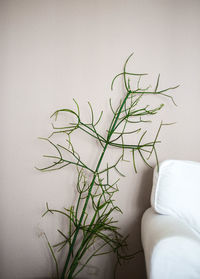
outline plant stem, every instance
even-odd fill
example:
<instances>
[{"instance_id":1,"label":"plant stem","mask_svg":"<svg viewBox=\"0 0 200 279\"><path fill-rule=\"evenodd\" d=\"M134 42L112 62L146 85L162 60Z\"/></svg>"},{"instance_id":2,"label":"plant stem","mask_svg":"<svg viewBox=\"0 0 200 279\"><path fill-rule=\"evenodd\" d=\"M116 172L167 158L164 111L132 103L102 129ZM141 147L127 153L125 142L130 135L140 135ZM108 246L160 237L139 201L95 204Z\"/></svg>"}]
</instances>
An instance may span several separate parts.
<instances>
[{"instance_id":1,"label":"plant stem","mask_svg":"<svg viewBox=\"0 0 200 279\"><path fill-rule=\"evenodd\" d=\"M73 238L71 245L69 249L67 259L65 263L63 271L61 277L61 279L64 279L65 277L65 275L69 262L73 249L74 246L79 232L86 209L90 198L92 189L97 175L96 173L98 172L100 166L105 152L108 144L107 142L106 144L101 155L96 168L95 170L95 174L93 176L92 183L91 181L90 187L88 191L88 195L85 201L85 203L82 212L79 222L78 227L77 225L76 231Z\"/></svg>"},{"instance_id":2,"label":"plant stem","mask_svg":"<svg viewBox=\"0 0 200 279\"><path fill-rule=\"evenodd\" d=\"M91 196L91 193L97 174L102 161L107 148L109 144L110 139L112 135L115 130L115 127L116 125L121 112L129 96L130 92L128 92L125 97L116 116L114 116L111 123L112 123L108 133L107 140L100 157L96 167L94 175L89 188L87 197L83 208L82 213L80 217L79 223L76 229L71 245L69 249L68 254L63 270L61 277L61 279L63 279L65 278L65 274L71 257L72 253L78 234L79 233L82 222L89 200ZM68 278L69 279L73 278L72 277L71 271ZM91 227L95 220L94 221L94 218L90 224Z\"/></svg>"},{"instance_id":3,"label":"plant stem","mask_svg":"<svg viewBox=\"0 0 200 279\"><path fill-rule=\"evenodd\" d=\"M137 151L144 162L149 166L147 161L154 152L158 166L158 160L155 145L160 142L158 137L161 127L168 124L161 123L155 138L152 142L142 143L147 130L143 132L140 128L135 130L127 131L127 127L129 123L135 123L152 122L142 118L156 114L163 106L163 103L158 107L151 109L147 106L140 108L137 107L138 102L144 94L160 95L171 98L174 104L173 98L164 92L178 87L170 87L166 89L158 91L159 77L156 84L155 91L149 93L148 88L140 89L139 85L141 76L147 74L137 74L126 72L126 66L128 61L133 54L131 54L125 62L123 72L117 75L112 81L111 90L113 87L113 83L117 77L123 75L123 81L125 93L116 109L114 111L110 100L110 105L113 116L105 137L101 136L97 131L96 126L101 119L102 113L95 123L93 108L89 102L91 113L91 123L85 123L81 121L79 107L76 100L77 112L69 109L65 109L57 110L53 115L57 117L59 112L71 113L77 117L77 123L70 123L70 126L52 128L61 130L52 133L50 137L55 133L67 133L68 137L68 147L59 144L55 144L47 138L46 140L55 148L59 155L47 156L43 156L56 160L51 165L41 169L43 171L48 171L62 168L71 164L77 166L78 174L77 190L79 195L75 210L73 206L67 209L68 213L57 210L50 210L47 203L47 210L44 215L48 212L56 212L65 215L69 220L69 237L66 237L64 242L60 242L55 246L48 244L56 265L57 275L58 273L58 263L52 248L62 245L59 251L67 244L69 245L61 275L60 279L74 279L78 273L82 270L93 256L114 252L117 256L118 262L122 259L129 259L131 256L125 256L119 252L127 246L126 239L118 231L119 228L112 223L117 223L109 215L115 210L121 211L118 207L113 204L112 196L118 189L116 182L113 184L109 182L109 170L114 169L122 176L117 167L118 163L124 159L124 151L129 150L132 152L133 166L137 173L134 151ZM97 140L102 147L98 160L94 169L89 168L81 159L79 154L75 151L70 138L70 134L78 128ZM101 169L104 156L108 146L112 146L122 149L122 154L115 164L109 165L105 168ZM108 251L96 254L102 248L98 248L84 263L80 262L84 255L95 242L97 238L104 242L102 249L106 244L110 248ZM124 135L136 133L135 132L142 133L137 144L128 144L124 138ZM127 75L140 76L137 85L137 89L131 91L130 81ZM83 169L90 171L91 176L88 184ZM92 214L87 222L88 212L88 208L91 203L92 207ZM64 152L66 151L72 156L72 160L65 159ZM149 153L147 160L143 153ZM104 179L107 175L107 182L103 182ZM83 265L77 272L80 263ZM62 234L65 238L65 234L58 230ZM133 116L136 120L132 120ZM83 204L80 200L84 200Z\"/></svg>"}]
</instances>

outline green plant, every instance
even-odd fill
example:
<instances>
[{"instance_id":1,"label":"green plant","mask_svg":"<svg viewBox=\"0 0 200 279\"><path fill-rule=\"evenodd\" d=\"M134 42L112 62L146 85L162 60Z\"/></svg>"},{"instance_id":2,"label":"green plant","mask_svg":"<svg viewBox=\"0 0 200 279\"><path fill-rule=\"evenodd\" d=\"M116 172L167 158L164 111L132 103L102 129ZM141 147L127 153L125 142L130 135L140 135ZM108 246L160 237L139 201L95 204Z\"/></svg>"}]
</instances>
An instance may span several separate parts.
<instances>
[{"instance_id":1,"label":"green plant","mask_svg":"<svg viewBox=\"0 0 200 279\"><path fill-rule=\"evenodd\" d=\"M147 74L138 74L127 72L126 67L128 62L132 55L132 53L125 62L123 72L115 76L111 85L112 90L116 78L123 76L123 81L125 93L115 110L110 99L110 107L113 115L107 131L103 134L98 131L98 125L102 119L103 111L95 121L95 115L92 107L90 103L91 119L90 123L83 122L81 116L78 103L74 100L76 110L68 109L58 109L52 116L57 120L58 115L63 112L69 114L74 117L75 121L59 128L53 125L53 131L49 138L43 138L54 147L58 155L44 155L53 161L49 166L39 169L43 171L57 170L66 167L70 165L74 165L77 172L77 181L76 188L78 195L76 203L68 208L64 208L63 211L52 209L46 203L46 210L43 216L49 213L57 213L65 216L68 223L68 232L57 231L63 237L62 241L53 246L51 245L46 237L51 253L55 262L57 277L62 279L66 278L70 279L75 278L80 273L93 257L113 252L116 256L118 262L132 258L134 254L128 255L125 249L127 246L127 238L120 234L120 230L113 216L114 211L121 212L120 208L114 202L114 195L118 190L117 184L119 180L111 181L110 174L114 169L120 176L124 176L119 170L119 163L123 160L126 150L131 151L131 155L134 169L137 173L135 154L137 152L146 165L150 166L148 160L154 154L158 167L158 159L156 149L159 133L162 126L167 124L161 123L152 141L144 142L147 131L141 128L144 122L151 122L149 118L159 112L164 105L162 104L151 109L149 105L142 105L140 108L141 99L148 95L158 95L169 98L174 102L173 97L167 91L177 88L177 86L168 88L163 90L158 90L160 76L158 76L154 90L150 92L149 87L145 88L140 88L141 78ZM101 148L101 152L95 167L92 167L86 164L75 149L70 136L79 130L98 141ZM104 162L105 154L108 148L113 148L120 149L121 153L118 159L112 164ZM65 253L66 257L64 266L60 267L56 255L55 248L59 251L66 249ZM62 134L66 137L66 146L55 143L57 133ZM127 136L132 136L137 134L137 143L131 144L126 142ZM134 79L136 85L134 89L132 85Z\"/></svg>"}]
</instances>

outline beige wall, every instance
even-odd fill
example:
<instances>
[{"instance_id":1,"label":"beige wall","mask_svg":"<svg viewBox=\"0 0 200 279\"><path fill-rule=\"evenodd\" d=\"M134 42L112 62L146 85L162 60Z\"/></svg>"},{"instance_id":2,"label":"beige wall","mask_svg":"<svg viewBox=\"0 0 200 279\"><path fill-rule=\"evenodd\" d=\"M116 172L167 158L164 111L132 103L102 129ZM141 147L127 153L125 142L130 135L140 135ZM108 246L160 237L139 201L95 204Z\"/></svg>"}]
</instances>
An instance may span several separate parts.
<instances>
[{"instance_id":1,"label":"beige wall","mask_svg":"<svg viewBox=\"0 0 200 279\"><path fill-rule=\"evenodd\" d=\"M58 172L40 173L34 169L34 165L41 165L41 155L48 152L48 147L36 137L47 136L51 129L49 117L56 108L73 107L72 97L78 100L87 119L88 114L87 101L91 101L98 111L103 108L107 114L109 97L117 98L110 90L110 83L114 75L122 70L123 62L131 52L135 53L134 63L130 63L130 68L134 71L151 73L152 81L161 73L161 86L181 84L174 94L178 107L174 107L168 100L165 109L158 118L169 122L174 121L178 124L163 129L161 133L162 143L159 147L159 160L171 158L200 161L200 151L199 147L200 137L199 124L200 84L199 80L200 46L199 32L200 28L200 0L162 0L89 0L0 0L0 78L1 160L0 241L0 277L4 279L31 279L50 277L52 271L50 258L46 244L40 234L44 229L52 242L56 239L55 227L62 221L49 216L45 219L40 219L47 200L52 206L60 208L71 204L74 195L73 184L74 180L72 172L63 170ZM124 165L125 179L120 181L120 193L116 198L124 213L119 221L124 233L130 233L130 246L133 251L140 248L140 217L149 204L152 172L140 163L138 176L133 174L131 165ZM143 258L141 254L133 261L120 270L118 278L145 278ZM101 267L97 275L87 278L111 279L109 272L113 260L101 261L97 263ZM95 161L96 155L92 156L94 149L88 151L83 147L88 141L84 138L78 142L84 156ZM156 130L158 122L150 128ZM120 80L116 85L121 88Z\"/></svg>"}]
</instances>

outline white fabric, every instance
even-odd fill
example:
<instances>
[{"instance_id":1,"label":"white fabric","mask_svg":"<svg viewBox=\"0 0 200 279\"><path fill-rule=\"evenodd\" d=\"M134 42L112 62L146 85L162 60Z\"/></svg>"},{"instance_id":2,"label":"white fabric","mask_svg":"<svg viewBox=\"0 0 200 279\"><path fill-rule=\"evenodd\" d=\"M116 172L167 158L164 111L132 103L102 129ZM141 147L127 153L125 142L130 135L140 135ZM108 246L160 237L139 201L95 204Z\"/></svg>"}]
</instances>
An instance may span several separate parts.
<instances>
[{"instance_id":1,"label":"white fabric","mask_svg":"<svg viewBox=\"0 0 200 279\"><path fill-rule=\"evenodd\" d=\"M145 256L148 279L200 279L200 239L187 225L180 221L175 216L160 215L154 212L155 211L151 208L144 213L142 220L142 240Z\"/></svg>"},{"instance_id":2,"label":"white fabric","mask_svg":"<svg viewBox=\"0 0 200 279\"><path fill-rule=\"evenodd\" d=\"M157 213L169 215L174 216L180 218L184 222L188 224L194 230L198 233L200 233L200 163L196 162L187 161L171 160L167 160L160 164L159 171L158 173L156 169L154 171L154 178L152 191L151 198L151 204L154 209Z\"/></svg>"}]
</instances>

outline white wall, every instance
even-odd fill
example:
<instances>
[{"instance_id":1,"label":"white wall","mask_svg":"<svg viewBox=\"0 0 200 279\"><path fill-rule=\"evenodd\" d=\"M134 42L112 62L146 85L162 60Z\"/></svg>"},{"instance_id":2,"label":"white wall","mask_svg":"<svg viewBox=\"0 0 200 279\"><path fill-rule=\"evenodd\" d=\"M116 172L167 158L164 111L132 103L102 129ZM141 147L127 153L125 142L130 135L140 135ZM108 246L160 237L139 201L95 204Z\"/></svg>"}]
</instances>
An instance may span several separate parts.
<instances>
[{"instance_id":1,"label":"white wall","mask_svg":"<svg viewBox=\"0 0 200 279\"><path fill-rule=\"evenodd\" d=\"M162 144L158 147L160 160L171 158L200 161L200 151L199 147L200 137L199 125L200 113L199 107L200 99L199 67L200 63L200 41L199 37L200 23L200 1L196 0L100 0L64 0L0 0L0 75L1 163L0 240L0 277L6 279L50 278L52 270L50 257L44 239L38 236L44 229L53 241L55 237L53 233L57 221L50 216L45 219L40 218L47 202L58 208L69 205L73 197L73 175L67 171L40 173L34 169L34 165L41 165L41 155L48 151L48 147L36 138L40 136L48 136L51 128L49 117L57 108L73 106L72 98L78 100L86 118L88 112L87 101L91 101L98 111L108 107L108 98L115 95L110 93L110 83L114 75L120 72L127 56L134 51L134 61L129 64L133 71L150 73L153 79L160 72L162 87L181 84L174 94L178 107L173 106L168 100L166 108L159 118L169 122L178 122L173 126L165 128L161 131ZM149 204L152 172L139 162L139 174L135 176L130 165L123 167L127 177L121 181L120 192L116 200L125 213L120 219L120 224L125 233L130 233L130 246L133 251L140 248L140 217ZM118 278L145 278L143 255L141 255L119 271ZM100 261L101 267L96 277L93 275L88 278L111 279L109 265ZM85 139L79 141L80 147L87 143ZM88 150L85 155L90 157L93 151ZM115 85L121 88L120 81ZM158 127L153 125L152 130Z\"/></svg>"}]
</instances>

